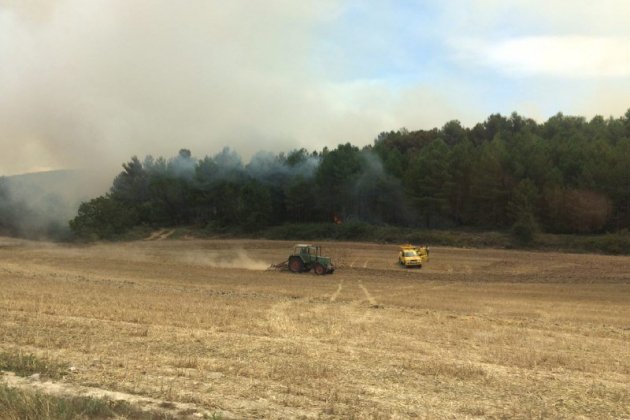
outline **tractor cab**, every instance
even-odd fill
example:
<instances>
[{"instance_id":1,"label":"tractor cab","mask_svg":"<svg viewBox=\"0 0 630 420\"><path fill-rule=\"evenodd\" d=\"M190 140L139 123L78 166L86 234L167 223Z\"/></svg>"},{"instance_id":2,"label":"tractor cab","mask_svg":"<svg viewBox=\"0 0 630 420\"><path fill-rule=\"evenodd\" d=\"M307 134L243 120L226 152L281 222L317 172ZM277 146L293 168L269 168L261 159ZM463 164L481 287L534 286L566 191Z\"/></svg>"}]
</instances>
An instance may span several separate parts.
<instances>
[{"instance_id":1,"label":"tractor cab","mask_svg":"<svg viewBox=\"0 0 630 420\"><path fill-rule=\"evenodd\" d=\"M293 255L300 256L308 258L311 256L321 256L321 247L312 245L302 244L295 244Z\"/></svg>"}]
</instances>

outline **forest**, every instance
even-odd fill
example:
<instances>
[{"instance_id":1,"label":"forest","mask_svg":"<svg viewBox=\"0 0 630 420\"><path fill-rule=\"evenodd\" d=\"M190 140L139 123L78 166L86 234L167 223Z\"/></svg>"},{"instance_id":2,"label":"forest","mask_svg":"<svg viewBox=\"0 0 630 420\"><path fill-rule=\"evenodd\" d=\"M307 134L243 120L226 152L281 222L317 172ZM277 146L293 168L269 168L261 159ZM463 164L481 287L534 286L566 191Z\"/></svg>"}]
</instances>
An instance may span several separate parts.
<instances>
[{"instance_id":1,"label":"forest","mask_svg":"<svg viewBox=\"0 0 630 420\"><path fill-rule=\"evenodd\" d=\"M630 115L630 110L619 118L597 116L589 121L584 118L557 114L542 124L514 113L507 117L496 113L471 128L463 127L456 119L439 128L414 131L404 129L380 133L372 144L360 148L348 143L321 150L300 149L278 154L258 152L246 165L236 152L226 148L214 156L195 158L189 149L182 148L174 158L133 157L122 165L124 169L114 180L107 194L82 203L69 225L76 237L95 239L115 237L137 226L167 227L192 226L219 232L254 232L267 227L291 223L335 223L362 222L371 224L433 229L474 228L484 230L511 230L526 240L536 232L589 234L626 231L630 226ZM0 207L0 223L8 223L19 215L6 204ZM0 199L5 194L0 181Z\"/></svg>"}]
</instances>

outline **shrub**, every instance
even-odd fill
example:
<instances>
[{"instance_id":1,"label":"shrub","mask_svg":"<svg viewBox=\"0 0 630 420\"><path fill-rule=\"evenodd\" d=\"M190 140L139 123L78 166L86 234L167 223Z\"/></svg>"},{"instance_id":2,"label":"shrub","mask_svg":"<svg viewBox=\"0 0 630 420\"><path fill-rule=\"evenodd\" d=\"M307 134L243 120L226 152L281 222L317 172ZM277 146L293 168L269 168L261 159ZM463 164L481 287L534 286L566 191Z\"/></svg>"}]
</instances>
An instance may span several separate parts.
<instances>
[{"instance_id":1,"label":"shrub","mask_svg":"<svg viewBox=\"0 0 630 420\"><path fill-rule=\"evenodd\" d=\"M511 229L511 234L514 239L522 244L530 244L534 241L535 235L538 230L538 226L534 217L530 212L522 212L518 217Z\"/></svg>"}]
</instances>

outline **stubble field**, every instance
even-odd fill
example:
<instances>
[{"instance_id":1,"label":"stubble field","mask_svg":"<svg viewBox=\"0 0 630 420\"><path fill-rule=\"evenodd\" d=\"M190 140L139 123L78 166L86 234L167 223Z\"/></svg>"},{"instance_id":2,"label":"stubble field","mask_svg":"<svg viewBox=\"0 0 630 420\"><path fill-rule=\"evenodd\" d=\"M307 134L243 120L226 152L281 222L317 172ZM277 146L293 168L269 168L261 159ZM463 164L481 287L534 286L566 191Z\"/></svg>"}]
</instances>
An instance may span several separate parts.
<instances>
[{"instance_id":1,"label":"stubble field","mask_svg":"<svg viewBox=\"0 0 630 420\"><path fill-rule=\"evenodd\" d=\"M430 262L421 270L407 270L396 265L396 246L354 243L324 243L324 253L332 256L339 269L331 276L264 271L269 264L285 260L293 243L274 241L219 240L158 240L149 241L79 246L33 243L0 238L0 354L28 354L70 367L64 377L48 387L81 393L96 390L117 391L116 395L142 405L145 396L165 407L184 407L176 415L212 414L225 418L262 418L557 417L630 418L630 257L432 247ZM0 380L46 390L42 380L21 381L5 373Z\"/></svg>"}]
</instances>

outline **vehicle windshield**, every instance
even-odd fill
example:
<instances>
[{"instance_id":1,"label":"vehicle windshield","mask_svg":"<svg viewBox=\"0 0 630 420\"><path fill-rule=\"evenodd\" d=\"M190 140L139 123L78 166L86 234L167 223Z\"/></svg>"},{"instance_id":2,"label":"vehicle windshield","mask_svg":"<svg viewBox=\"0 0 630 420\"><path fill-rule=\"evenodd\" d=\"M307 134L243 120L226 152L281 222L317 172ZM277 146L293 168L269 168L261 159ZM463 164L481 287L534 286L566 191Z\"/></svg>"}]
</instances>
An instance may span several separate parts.
<instances>
[{"instance_id":1,"label":"vehicle windshield","mask_svg":"<svg viewBox=\"0 0 630 420\"><path fill-rule=\"evenodd\" d=\"M313 246L306 246L304 247L296 247L296 253L313 255L317 255L317 247Z\"/></svg>"},{"instance_id":2,"label":"vehicle windshield","mask_svg":"<svg viewBox=\"0 0 630 420\"><path fill-rule=\"evenodd\" d=\"M414 251L404 251L404 256L407 257L413 257L417 256L417 253Z\"/></svg>"}]
</instances>

